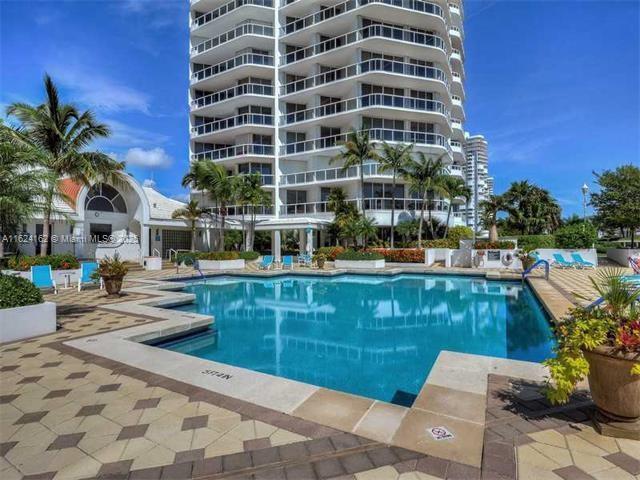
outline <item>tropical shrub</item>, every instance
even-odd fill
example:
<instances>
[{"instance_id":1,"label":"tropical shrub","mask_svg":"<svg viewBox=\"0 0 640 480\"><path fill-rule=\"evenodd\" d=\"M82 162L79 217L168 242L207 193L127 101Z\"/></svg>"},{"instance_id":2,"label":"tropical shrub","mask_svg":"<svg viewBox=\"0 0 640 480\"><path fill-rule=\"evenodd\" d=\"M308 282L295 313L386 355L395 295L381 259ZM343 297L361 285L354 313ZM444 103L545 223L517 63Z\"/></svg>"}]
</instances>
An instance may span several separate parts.
<instances>
[{"instance_id":1,"label":"tropical shrub","mask_svg":"<svg viewBox=\"0 0 640 480\"><path fill-rule=\"evenodd\" d=\"M128 272L128 268L125 263L121 261L119 256L117 253L112 257L105 257L100 260L98 264L98 268L93 275L94 278L99 277L107 278L111 277L120 278L124 277Z\"/></svg>"},{"instance_id":2,"label":"tropical shrub","mask_svg":"<svg viewBox=\"0 0 640 480\"><path fill-rule=\"evenodd\" d=\"M379 253L383 255L386 261L390 262L405 263L424 263L424 258L425 256L424 249L379 249L371 249L368 251Z\"/></svg>"},{"instance_id":3,"label":"tropical shrub","mask_svg":"<svg viewBox=\"0 0 640 480\"><path fill-rule=\"evenodd\" d=\"M0 309L20 307L42 303L43 299L41 291L27 279L21 277L4 275L0 274Z\"/></svg>"},{"instance_id":4,"label":"tropical shrub","mask_svg":"<svg viewBox=\"0 0 640 480\"><path fill-rule=\"evenodd\" d=\"M519 248L530 251L540 248L555 248L556 242L554 235L522 235L517 237L517 243Z\"/></svg>"},{"instance_id":5,"label":"tropical shrub","mask_svg":"<svg viewBox=\"0 0 640 480\"><path fill-rule=\"evenodd\" d=\"M197 255L197 259L204 260L220 261L231 260L236 260L240 258L240 254L235 251L223 251L221 252L202 252Z\"/></svg>"},{"instance_id":6,"label":"tropical shrub","mask_svg":"<svg viewBox=\"0 0 640 480\"><path fill-rule=\"evenodd\" d=\"M455 226L448 229L447 239L453 241L451 242L456 242L456 248L458 248L459 242L460 240L473 238L473 229L469 227L465 226Z\"/></svg>"},{"instance_id":7,"label":"tropical shrub","mask_svg":"<svg viewBox=\"0 0 640 480\"><path fill-rule=\"evenodd\" d=\"M515 244L513 241L503 240L501 241L492 242L486 241L477 241L473 247L477 250L499 250L497 249L506 250L515 249Z\"/></svg>"},{"instance_id":8,"label":"tropical shrub","mask_svg":"<svg viewBox=\"0 0 640 480\"><path fill-rule=\"evenodd\" d=\"M459 241L455 241L449 238L441 239L430 240L423 242L424 248L440 248L459 249Z\"/></svg>"},{"instance_id":9,"label":"tropical shrub","mask_svg":"<svg viewBox=\"0 0 640 480\"><path fill-rule=\"evenodd\" d=\"M20 271L29 271L32 266L45 265L51 265L51 270L70 270L80 268L80 264L77 258L70 254L56 254L42 257L40 256L19 256L9 259L8 264L9 269Z\"/></svg>"},{"instance_id":10,"label":"tropical shrub","mask_svg":"<svg viewBox=\"0 0 640 480\"><path fill-rule=\"evenodd\" d=\"M181 252L176 255L176 263L179 265L192 266L194 263L196 259L198 254L195 252Z\"/></svg>"},{"instance_id":11,"label":"tropical shrub","mask_svg":"<svg viewBox=\"0 0 640 480\"><path fill-rule=\"evenodd\" d=\"M239 257L240 259L244 259L246 261L253 261L258 259L260 255L260 253L255 251L245 251L239 253Z\"/></svg>"},{"instance_id":12,"label":"tropical shrub","mask_svg":"<svg viewBox=\"0 0 640 480\"><path fill-rule=\"evenodd\" d=\"M598 254L606 254L608 249L622 248L619 242L611 241L598 241L595 245L596 250Z\"/></svg>"},{"instance_id":13,"label":"tropical shrub","mask_svg":"<svg viewBox=\"0 0 640 480\"><path fill-rule=\"evenodd\" d=\"M337 255L344 252L345 250L343 247L335 246L331 247L320 247L317 251L316 253L325 255L328 260L333 261L336 259Z\"/></svg>"},{"instance_id":14,"label":"tropical shrub","mask_svg":"<svg viewBox=\"0 0 640 480\"><path fill-rule=\"evenodd\" d=\"M385 258L382 254L378 252L366 251L361 251L347 250L338 254L336 257L337 260L360 261L365 261L382 260Z\"/></svg>"},{"instance_id":15,"label":"tropical shrub","mask_svg":"<svg viewBox=\"0 0 640 480\"><path fill-rule=\"evenodd\" d=\"M600 347L606 347L610 354L623 353L637 354L636 358L640 358L640 310L633 305L640 297L640 288L630 288L629 284L623 280L624 269L603 269L597 273L597 277L590 277L591 283L604 302L598 306L591 309L580 307L573 309L568 317L556 327L557 346L555 350L555 357L544 361L545 365L549 367L550 375L546 390L547 398L553 403L566 403L578 383L589 374L589 364L584 355L585 350L590 351ZM640 375L640 361L636 361L631 372ZM588 300L592 300L585 297L579 297Z\"/></svg>"},{"instance_id":16,"label":"tropical shrub","mask_svg":"<svg viewBox=\"0 0 640 480\"><path fill-rule=\"evenodd\" d=\"M569 249L592 248L597 238L597 232L595 227L589 222L581 222L583 223L567 225L560 228L555 232L556 246L559 248Z\"/></svg>"}]
</instances>

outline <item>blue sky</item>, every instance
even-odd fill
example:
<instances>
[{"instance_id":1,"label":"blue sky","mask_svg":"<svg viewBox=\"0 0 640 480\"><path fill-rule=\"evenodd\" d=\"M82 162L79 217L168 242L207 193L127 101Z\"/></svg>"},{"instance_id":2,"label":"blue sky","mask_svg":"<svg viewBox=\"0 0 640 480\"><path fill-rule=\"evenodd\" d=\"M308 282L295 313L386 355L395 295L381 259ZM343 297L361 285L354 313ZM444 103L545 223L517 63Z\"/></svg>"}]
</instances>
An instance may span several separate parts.
<instances>
[{"instance_id":1,"label":"blue sky","mask_svg":"<svg viewBox=\"0 0 640 480\"><path fill-rule=\"evenodd\" d=\"M472 0L465 2L467 131L484 134L490 145L490 170L496 179L496 191L500 193L514 180L528 179L551 190L563 207L565 215L581 211L580 185L585 181L593 187L591 172L627 163L640 164L640 1L516 1ZM42 75L47 70L60 87L64 98L96 111L100 119L112 126L113 136L98 147L127 161L129 171L142 181L153 178L159 190L171 196L185 195L178 182L188 165L188 0L20 1L0 0L0 107L15 101L39 102L42 98Z\"/></svg>"}]
</instances>

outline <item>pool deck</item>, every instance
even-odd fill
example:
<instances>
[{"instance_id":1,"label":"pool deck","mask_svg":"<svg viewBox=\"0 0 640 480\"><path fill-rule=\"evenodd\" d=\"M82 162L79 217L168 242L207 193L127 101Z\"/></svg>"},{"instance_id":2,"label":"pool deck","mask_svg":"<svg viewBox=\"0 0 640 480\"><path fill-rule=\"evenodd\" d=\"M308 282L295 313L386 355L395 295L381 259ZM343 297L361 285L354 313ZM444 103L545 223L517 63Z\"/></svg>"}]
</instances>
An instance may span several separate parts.
<instances>
[{"instance_id":1,"label":"pool deck","mask_svg":"<svg viewBox=\"0 0 640 480\"><path fill-rule=\"evenodd\" d=\"M414 405L410 409L162 350L138 342L208 325L210 317L158 308L192 300L189 294L176 291L181 285L159 279L177 276L174 271L159 272L141 272L126 279L127 295L114 301L95 289L79 293L68 290L47 298L57 301L63 329L51 335L0 346L2 394L0 398L0 478L19 478L33 474L46 474L42 478L205 478L355 478L360 479L505 478L640 478L640 442L614 440L596 435L587 422L591 404L583 393L566 406L553 407L539 394L545 371L537 364L446 352L441 353ZM585 272L553 271L550 283L535 277L529 284L557 320L572 304L569 291L555 285L589 286ZM426 429L445 426L455 437L436 441ZM419 269L442 274L442 269Z\"/></svg>"}]
</instances>

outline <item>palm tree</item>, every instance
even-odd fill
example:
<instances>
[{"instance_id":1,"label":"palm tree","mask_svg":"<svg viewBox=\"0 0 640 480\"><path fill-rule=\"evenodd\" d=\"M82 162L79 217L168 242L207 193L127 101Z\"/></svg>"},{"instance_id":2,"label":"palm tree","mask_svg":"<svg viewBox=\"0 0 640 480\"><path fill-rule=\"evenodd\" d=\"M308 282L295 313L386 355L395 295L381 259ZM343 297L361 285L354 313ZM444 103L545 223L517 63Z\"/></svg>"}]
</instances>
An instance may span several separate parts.
<instances>
[{"instance_id":1,"label":"palm tree","mask_svg":"<svg viewBox=\"0 0 640 480\"><path fill-rule=\"evenodd\" d=\"M497 216L500 211L507 211L508 205L503 197L498 195L493 195L487 200L481 201L478 207L482 210L481 222L485 228L489 229L489 242L498 242Z\"/></svg>"},{"instance_id":2,"label":"palm tree","mask_svg":"<svg viewBox=\"0 0 640 480\"><path fill-rule=\"evenodd\" d=\"M235 190L241 205L243 205L243 231L244 229L244 205L248 206L250 217L249 225L245 235L244 247L246 251L252 251L254 243L257 208L261 206L269 206L273 203L271 196L262 186L261 174L257 172L241 176L236 186Z\"/></svg>"},{"instance_id":3,"label":"palm tree","mask_svg":"<svg viewBox=\"0 0 640 480\"><path fill-rule=\"evenodd\" d=\"M360 209L363 214L365 212L364 191L364 164L368 161L374 161L379 159L379 155L376 151L377 144L370 140L368 130L357 131L354 129L347 135L347 140L344 144L344 150L330 160L330 163L337 161L343 161L342 171L346 171L352 167L358 167L360 179Z\"/></svg>"},{"instance_id":4,"label":"palm tree","mask_svg":"<svg viewBox=\"0 0 640 480\"><path fill-rule=\"evenodd\" d=\"M93 113L89 110L80 113L73 105L60 103L57 89L50 77L45 75L44 82L46 94L46 102L37 106L19 102L11 104L7 109L7 115L15 117L21 124L19 128L9 130L12 136L18 143L31 151L39 166L48 173L43 191L43 238L40 254L45 257L49 241L49 229L51 218L54 212L53 201L58 196L63 196L58 181L61 177L68 177L87 186L96 181L117 182L119 174L124 170L124 163L116 161L101 152L84 150L96 139L107 137L111 132L106 125L97 123Z\"/></svg>"},{"instance_id":5,"label":"palm tree","mask_svg":"<svg viewBox=\"0 0 640 480\"><path fill-rule=\"evenodd\" d=\"M175 210L172 214L172 218L175 219L181 218L189 221L191 230L191 251L195 253L196 226L196 222L200 219L204 212L204 210L200 209L197 201L191 200L186 206Z\"/></svg>"},{"instance_id":6,"label":"palm tree","mask_svg":"<svg viewBox=\"0 0 640 480\"><path fill-rule=\"evenodd\" d=\"M431 204L428 200L428 196L434 193L442 193L442 189L441 184L444 173L443 155L436 159L428 158L422 152L418 152L418 160L412 159L402 173L409 180L410 190L418 194L422 200L421 203L418 233L418 248L421 248L425 205L428 209L430 230L433 238L434 234L434 229L431 214Z\"/></svg>"},{"instance_id":7,"label":"palm tree","mask_svg":"<svg viewBox=\"0 0 640 480\"><path fill-rule=\"evenodd\" d=\"M471 196L471 190L461 178L453 176L445 176L442 181L442 187L444 195L449 201L446 220L444 237L446 238L448 234L450 217L452 208L454 202L461 198L465 198L465 203L468 203Z\"/></svg>"},{"instance_id":8,"label":"palm tree","mask_svg":"<svg viewBox=\"0 0 640 480\"><path fill-rule=\"evenodd\" d=\"M363 243L363 247L366 248L368 244L368 239L377 235L377 229L376 222L374 218L370 218L362 215L356 223L356 227L358 234L362 239Z\"/></svg>"},{"instance_id":9,"label":"palm tree","mask_svg":"<svg viewBox=\"0 0 640 480\"><path fill-rule=\"evenodd\" d=\"M411 159L411 152L413 148L413 144L403 145L405 144L398 144L394 146L389 145L386 141L382 143L383 155L379 158L380 168L381 172L392 171L392 194L391 217L390 247L394 248L395 213L396 183L398 174L401 172Z\"/></svg>"}]
</instances>

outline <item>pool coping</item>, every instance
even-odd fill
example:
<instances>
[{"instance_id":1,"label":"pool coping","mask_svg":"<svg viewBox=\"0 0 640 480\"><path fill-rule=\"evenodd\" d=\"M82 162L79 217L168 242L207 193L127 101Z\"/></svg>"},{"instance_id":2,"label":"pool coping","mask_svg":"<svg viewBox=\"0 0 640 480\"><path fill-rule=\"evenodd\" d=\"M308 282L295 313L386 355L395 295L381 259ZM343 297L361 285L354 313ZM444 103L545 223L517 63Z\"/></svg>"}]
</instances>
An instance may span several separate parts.
<instances>
[{"instance_id":1,"label":"pool coping","mask_svg":"<svg viewBox=\"0 0 640 480\"><path fill-rule=\"evenodd\" d=\"M288 379L162 349L144 343L186 334L213 325L215 320L210 316L173 310L167 308L193 302L195 295L180 291L187 285L179 281L136 280L145 285L126 289L127 292L148 294L146 298L100 306L102 310L151 318L156 322L67 341L65 346L149 372L166 378L334 429L352 433L376 441L476 467L481 466L488 376L493 374L516 377L534 381L544 381L547 374L545 367L536 363L445 351L440 352L413 406L409 408ZM452 438L438 440L426 430L441 426L453 434ZM251 271L251 276L273 277L290 274L278 272L274 275L263 275ZM417 272L411 269L394 269L393 274ZM223 271L212 276L237 274ZM351 273L340 271L332 275ZM304 272L305 277L314 273Z\"/></svg>"}]
</instances>

